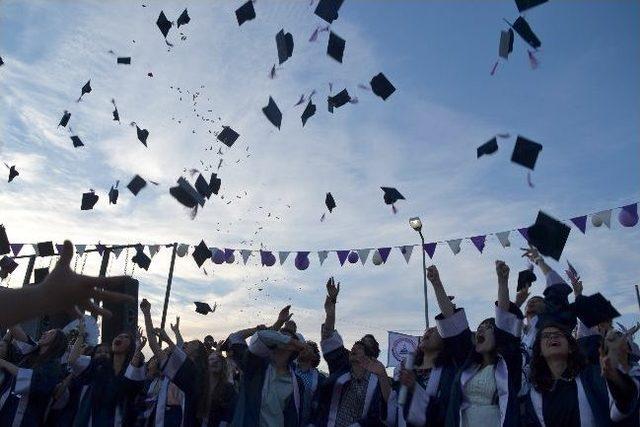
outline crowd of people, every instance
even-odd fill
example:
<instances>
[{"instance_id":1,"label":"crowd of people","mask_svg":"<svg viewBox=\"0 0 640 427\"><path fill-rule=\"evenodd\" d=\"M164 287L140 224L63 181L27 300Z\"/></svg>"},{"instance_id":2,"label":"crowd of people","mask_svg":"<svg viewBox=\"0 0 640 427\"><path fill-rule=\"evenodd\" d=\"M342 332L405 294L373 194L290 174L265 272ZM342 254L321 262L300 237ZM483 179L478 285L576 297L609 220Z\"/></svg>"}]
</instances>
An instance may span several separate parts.
<instances>
[{"instance_id":1,"label":"crowd of people","mask_svg":"<svg viewBox=\"0 0 640 427\"><path fill-rule=\"evenodd\" d=\"M67 241L59 263L37 290L1 290L0 326L9 328L0 343L0 426L162 426L314 427L379 426L640 426L640 353L631 336L638 328L617 330L605 313L591 328L576 316L575 306L585 298L581 279L573 274L568 282L547 265L534 247L524 252L546 279L546 288L541 296L530 296L530 282L510 298L508 265L496 260L497 292L494 317L486 318L472 332L463 308L457 307L449 296L435 266L427 268L427 276L433 288L440 312L436 317L436 326L426 329L411 363L389 376L379 359L380 349L375 336L366 334L347 349L335 325L340 284L329 278L319 345L303 336L294 323L289 306L283 308L272 326L259 325L238 331L216 341L212 336L184 342L178 320L171 327L175 339L152 323L150 303L144 298L140 304L145 328L123 332L109 343L87 346L83 321L79 322L77 338L72 342L60 329L48 330L35 342L17 325L38 309L43 312L66 309L109 315L91 299L116 301L128 298L108 290L110 285L126 278L94 278L75 274L69 267L73 247ZM142 350L148 345L152 354L146 361ZM318 369L322 358L326 361L328 373Z\"/></svg>"}]
</instances>

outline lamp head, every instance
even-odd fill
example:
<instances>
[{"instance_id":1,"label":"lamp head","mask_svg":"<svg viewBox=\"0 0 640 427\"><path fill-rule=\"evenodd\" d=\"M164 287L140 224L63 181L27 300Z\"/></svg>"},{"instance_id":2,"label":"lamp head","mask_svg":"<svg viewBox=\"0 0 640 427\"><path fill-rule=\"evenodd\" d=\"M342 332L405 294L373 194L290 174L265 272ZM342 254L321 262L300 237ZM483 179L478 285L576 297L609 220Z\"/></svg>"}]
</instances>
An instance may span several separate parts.
<instances>
[{"instance_id":1,"label":"lamp head","mask_svg":"<svg viewBox=\"0 0 640 427\"><path fill-rule=\"evenodd\" d=\"M416 231L420 232L422 228L422 224L420 218L418 217L414 217L409 219L409 223L412 228Z\"/></svg>"}]
</instances>

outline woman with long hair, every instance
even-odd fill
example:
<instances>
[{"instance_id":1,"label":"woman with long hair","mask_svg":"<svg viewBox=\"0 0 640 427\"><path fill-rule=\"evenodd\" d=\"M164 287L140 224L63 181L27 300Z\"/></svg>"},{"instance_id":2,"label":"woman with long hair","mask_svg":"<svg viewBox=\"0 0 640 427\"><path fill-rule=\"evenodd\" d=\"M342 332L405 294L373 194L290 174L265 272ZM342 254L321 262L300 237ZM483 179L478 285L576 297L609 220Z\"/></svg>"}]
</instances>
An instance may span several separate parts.
<instances>
[{"instance_id":1,"label":"woman with long hair","mask_svg":"<svg viewBox=\"0 0 640 427\"><path fill-rule=\"evenodd\" d=\"M207 408L205 416L202 420L202 425L208 427L217 427L231 423L233 418L237 394L234 385L228 381L228 369L227 360L219 349L213 349L208 357L208 368L209 376L208 387Z\"/></svg>"},{"instance_id":2,"label":"woman with long hair","mask_svg":"<svg viewBox=\"0 0 640 427\"><path fill-rule=\"evenodd\" d=\"M46 332L41 336L32 352L25 356L16 365L5 359L0 358L0 369L6 371L6 376L0 389L0 426L42 426L47 409L55 388L64 375L60 360L67 348L67 338L60 329L53 329Z\"/></svg>"}]
</instances>

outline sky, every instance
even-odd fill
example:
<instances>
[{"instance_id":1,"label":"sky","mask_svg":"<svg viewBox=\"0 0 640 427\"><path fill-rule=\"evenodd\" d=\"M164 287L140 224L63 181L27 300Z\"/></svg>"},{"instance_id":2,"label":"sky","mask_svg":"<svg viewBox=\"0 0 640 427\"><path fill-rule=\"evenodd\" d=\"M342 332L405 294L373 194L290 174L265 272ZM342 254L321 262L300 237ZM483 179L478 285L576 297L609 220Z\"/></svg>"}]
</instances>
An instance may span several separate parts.
<instances>
[{"instance_id":1,"label":"sky","mask_svg":"<svg viewBox=\"0 0 640 427\"><path fill-rule=\"evenodd\" d=\"M206 243L212 247L280 251L373 248L419 243L418 235L407 225L410 217L421 216L427 241L441 241L530 226L540 209L561 220L639 201L640 69L640 5L634 1L553 1L526 12L526 18L542 42L537 70L530 67L525 43L516 37L513 54L490 75L497 53L500 31L519 16L513 1L346 1L330 29L347 41L342 65L326 55L327 32L321 32L316 43L307 41L316 26L324 24L307 1L256 1L257 18L238 27L234 14L241 1L74 2L2 0L0 8L0 124L0 161L17 166L21 175L11 183L0 182L0 217L13 243L71 239L75 243ZM336 325L348 345L365 333L374 333L386 352L387 330L420 335L425 325L420 251L415 250L408 263L395 248L385 265L339 263L334 251L321 267L313 251L309 269L300 272L293 264L294 254L282 266L260 267L258 257L219 266L208 262L199 270L190 255L176 261L168 320L180 316L184 336L223 338L236 329L274 321L280 308L290 303L302 334L317 341L323 317L324 284L331 275L342 284ZM581 274L587 294L600 291L614 302L627 325L640 320L633 285L639 284L639 229L621 227L614 209L611 229L588 227L585 236L573 227L560 263L549 262L560 271L569 259ZM515 232L510 248L504 248L490 235L482 255L465 239L457 256L444 243L437 246L434 259L447 290L466 311L472 328L491 314L497 291L494 261L501 258L511 265L513 290L518 271L526 266L518 249L526 242ZM221 191L192 219L167 191L187 169L217 167L222 148ZM154 320L159 323L171 252L164 248L153 258L149 272L131 266L132 251L111 259L108 274L131 274L140 281L140 296L151 300ZM509 161L516 134L544 145L528 187L525 169ZM277 60L275 35L281 29L294 34L294 53L271 80L268 72ZM357 87L382 71L398 90L385 101ZM192 22L169 32L170 49L154 23L161 10L174 22L186 7ZM345 88L360 101L327 113L325 101L331 81L334 93ZM315 89L316 114L302 128L297 98ZM493 156L476 159L476 147L500 133L510 133ZM271 95L284 113L281 130L270 124L261 111ZM397 215L382 201L381 186L397 187L407 200L397 202ZM73 267L86 274L98 274L99 255L78 256ZM68 128L56 127L65 109L72 113L70 125L86 146L73 149ZM231 149L214 140L224 124L241 133ZM124 186L137 174L155 182L134 197ZM80 211L81 195L92 188L101 196L93 211ZM204 318L193 311L193 301L217 302L219 311ZM107 190L119 179L121 190L117 205L108 205ZM3 285L21 287L26 260ZM148 148L138 142L132 121L149 130ZM338 207L329 214L323 204L327 191L334 195ZM90 78L93 91L76 104L81 88ZM431 323L438 312L432 292L428 292ZM113 122L111 99L116 100L122 123ZM116 65L116 56L132 56L132 65ZM38 259L36 267L51 266L55 259ZM539 279L532 291L541 293L543 284Z\"/></svg>"}]
</instances>

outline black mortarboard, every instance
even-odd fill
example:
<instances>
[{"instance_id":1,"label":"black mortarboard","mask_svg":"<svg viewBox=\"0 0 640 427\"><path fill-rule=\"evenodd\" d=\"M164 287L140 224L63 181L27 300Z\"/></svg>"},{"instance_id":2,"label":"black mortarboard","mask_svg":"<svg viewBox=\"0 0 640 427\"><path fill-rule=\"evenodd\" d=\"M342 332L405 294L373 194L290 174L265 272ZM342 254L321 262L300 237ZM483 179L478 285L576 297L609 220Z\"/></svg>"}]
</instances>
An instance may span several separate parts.
<instances>
[{"instance_id":1,"label":"black mortarboard","mask_svg":"<svg viewBox=\"0 0 640 427\"><path fill-rule=\"evenodd\" d=\"M384 202L389 205L396 203L399 200L405 200L405 198L397 189L388 187L381 187L384 193Z\"/></svg>"},{"instance_id":2,"label":"black mortarboard","mask_svg":"<svg viewBox=\"0 0 640 427\"><path fill-rule=\"evenodd\" d=\"M142 144L146 147L147 147L147 142L146 142L149 135L149 131L146 129L141 129L136 123L137 137Z\"/></svg>"},{"instance_id":3,"label":"black mortarboard","mask_svg":"<svg viewBox=\"0 0 640 427\"><path fill-rule=\"evenodd\" d=\"M304 127L308 119L314 115L316 111L316 107L310 99L302 114L301 118L303 127Z\"/></svg>"},{"instance_id":4,"label":"black mortarboard","mask_svg":"<svg viewBox=\"0 0 640 427\"><path fill-rule=\"evenodd\" d=\"M282 114L277 105L271 96L269 98L268 105L262 108L264 114L271 123L279 129L280 129L282 118Z\"/></svg>"},{"instance_id":5,"label":"black mortarboard","mask_svg":"<svg viewBox=\"0 0 640 427\"><path fill-rule=\"evenodd\" d=\"M66 127L70 119L71 115L71 113L66 110L65 110L61 119L58 126Z\"/></svg>"},{"instance_id":6,"label":"black mortarboard","mask_svg":"<svg viewBox=\"0 0 640 427\"><path fill-rule=\"evenodd\" d=\"M136 253L132 258L132 262L133 262L145 270L148 270L149 266L150 266L151 260L144 252L142 246L139 246Z\"/></svg>"},{"instance_id":7,"label":"black mortarboard","mask_svg":"<svg viewBox=\"0 0 640 427\"><path fill-rule=\"evenodd\" d=\"M231 147L239 137L239 134L236 132L231 128L227 126L223 126L223 130L218 134L217 139L222 142L229 147Z\"/></svg>"},{"instance_id":8,"label":"black mortarboard","mask_svg":"<svg viewBox=\"0 0 640 427\"><path fill-rule=\"evenodd\" d=\"M521 13L529 9L537 6L547 2L549 0L515 0L516 5L520 13Z\"/></svg>"},{"instance_id":9,"label":"black mortarboard","mask_svg":"<svg viewBox=\"0 0 640 427\"><path fill-rule=\"evenodd\" d=\"M205 240L201 240L201 241L196 247L192 255L198 267L201 267L207 259L211 258L211 252L204 241Z\"/></svg>"},{"instance_id":10,"label":"black mortarboard","mask_svg":"<svg viewBox=\"0 0 640 427\"><path fill-rule=\"evenodd\" d=\"M120 64L124 64L128 65L131 64L131 57L118 57L117 59L117 63Z\"/></svg>"},{"instance_id":11,"label":"black mortarboard","mask_svg":"<svg viewBox=\"0 0 640 427\"><path fill-rule=\"evenodd\" d=\"M83 193L82 197L81 206L81 210L89 210L93 209L93 208L98 201L99 197L92 189L90 192Z\"/></svg>"},{"instance_id":12,"label":"black mortarboard","mask_svg":"<svg viewBox=\"0 0 640 427\"><path fill-rule=\"evenodd\" d=\"M82 87L81 92L81 94L77 101L78 102L79 102L84 94L89 93L92 91L91 85L90 84L90 80Z\"/></svg>"},{"instance_id":13,"label":"black mortarboard","mask_svg":"<svg viewBox=\"0 0 640 427\"><path fill-rule=\"evenodd\" d=\"M329 96L328 99L329 111L333 113L333 108L338 108L344 105L349 102L351 98L346 88L334 96Z\"/></svg>"},{"instance_id":14,"label":"black mortarboard","mask_svg":"<svg viewBox=\"0 0 640 427\"><path fill-rule=\"evenodd\" d=\"M215 194L217 195L220 189L221 185L221 179L217 177L217 173L212 173L209 183L209 193L211 194Z\"/></svg>"},{"instance_id":15,"label":"black mortarboard","mask_svg":"<svg viewBox=\"0 0 640 427\"><path fill-rule=\"evenodd\" d=\"M569 226L549 216L543 212L539 211L535 224L527 229L529 242L543 255L552 257L556 260L559 260L571 230Z\"/></svg>"},{"instance_id":16,"label":"black mortarboard","mask_svg":"<svg viewBox=\"0 0 640 427\"><path fill-rule=\"evenodd\" d=\"M540 151L544 147L540 144L518 135L511 158L511 161L532 170L534 169Z\"/></svg>"},{"instance_id":17,"label":"black mortarboard","mask_svg":"<svg viewBox=\"0 0 640 427\"><path fill-rule=\"evenodd\" d=\"M202 197L191 185L186 179L180 177L178 180L178 185L169 189L170 194L179 202L183 205L189 208L195 208L201 200L203 205L204 201Z\"/></svg>"},{"instance_id":18,"label":"black mortarboard","mask_svg":"<svg viewBox=\"0 0 640 427\"><path fill-rule=\"evenodd\" d=\"M47 242L41 242L37 243L37 248L39 257L40 256L53 256L55 252L54 253L54 249L53 242L49 241Z\"/></svg>"},{"instance_id":19,"label":"black mortarboard","mask_svg":"<svg viewBox=\"0 0 640 427\"><path fill-rule=\"evenodd\" d=\"M235 11L236 17L239 25L241 25L247 21L252 20L256 17L255 10L253 4L253 0L249 0Z\"/></svg>"},{"instance_id":20,"label":"black mortarboard","mask_svg":"<svg viewBox=\"0 0 640 427\"><path fill-rule=\"evenodd\" d=\"M479 158L484 155L490 155L494 153L498 150L497 138L495 137L483 144L477 148L477 158Z\"/></svg>"},{"instance_id":21,"label":"black mortarboard","mask_svg":"<svg viewBox=\"0 0 640 427\"><path fill-rule=\"evenodd\" d=\"M156 23L156 24L160 30L165 40L172 25L172 24L166 17L163 11L161 11Z\"/></svg>"},{"instance_id":22,"label":"black mortarboard","mask_svg":"<svg viewBox=\"0 0 640 427\"><path fill-rule=\"evenodd\" d=\"M0 66L4 65L4 62L2 58L0 56Z\"/></svg>"},{"instance_id":23,"label":"black mortarboard","mask_svg":"<svg viewBox=\"0 0 640 427\"><path fill-rule=\"evenodd\" d=\"M84 145L78 136L75 135L70 137L73 143L73 145L75 148L79 147L84 146Z\"/></svg>"},{"instance_id":24,"label":"black mortarboard","mask_svg":"<svg viewBox=\"0 0 640 427\"><path fill-rule=\"evenodd\" d=\"M390 81L385 77L383 73L379 73L371 79L370 83L373 93L385 100L390 96L390 95L394 93L396 89Z\"/></svg>"},{"instance_id":25,"label":"black mortarboard","mask_svg":"<svg viewBox=\"0 0 640 427\"><path fill-rule=\"evenodd\" d=\"M540 47L541 43L525 19L521 16L511 25L514 31L519 34L522 39L533 48L536 49Z\"/></svg>"},{"instance_id":26,"label":"black mortarboard","mask_svg":"<svg viewBox=\"0 0 640 427\"><path fill-rule=\"evenodd\" d=\"M116 204L119 195L119 191L117 187L118 187L119 181L117 181L115 186L112 186L108 194L109 200L109 204Z\"/></svg>"},{"instance_id":27,"label":"black mortarboard","mask_svg":"<svg viewBox=\"0 0 640 427\"><path fill-rule=\"evenodd\" d=\"M185 7L185 9L181 14L177 20L176 23L178 29L181 25L185 25L189 23L190 21L190 17L189 17L187 9Z\"/></svg>"},{"instance_id":28,"label":"black mortarboard","mask_svg":"<svg viewBox=\"0 0 640 427\"><path fill-rule=\"evenodd\" d=\"M34 284L38 284L42 282L47 276L49 273L49 269L48 267L44 267L42 268L38 268L34 269Z\"/></svg>"},{"instance_id":29,"label":"black mortarboard","mask_svg":"<svg viewBox=\"0 0 640 427\"><path fill-rule=\"evenodd\" d=\"M338 13L341 6L344 0L320 0L314 12L318 16L330 24L338 18Z\"/></svg>"},{"instance_id":30,"label":"black mortarboard","mask_svg":"<svg viewBox=\"0 0 640 427\"><path fill-rule=\"evenodd\" d=\"M15 165L13 165L9 167L9 171L8 182L12 182L12 181L15 177L19 176L19 172L17 170Z\"/></svg>"},{"instance_id":31,"label":"black mortarboard","mask_svg":"<svg viewBox=\"0 0 640 427\"><path fill-rule=\"evenodd\" d=\"M508 55L513 51L514 33L510 27L507 31L501 31L499 46L499 55L501 58L508 59Z\"/></svg>"},{"instance_id":32,"label":"black mortarboard","mask_svg":"<svg viewBox=\"0 0 640 427\"><path fill-rule=\"evenodd\" d=\"M3 256L0 260L0 278L4 279L5 278L14 271L18 266L14 259L7 256Z\"/></svg>"},{"instance_id":33,"label":"black mortarboard","mask_svg":"<svg viewBox=\"0 0 640 427\"><path fill-rule=\"evenodd\" d=\"M605 298L600 292L589 296L582 296L577 298L575 304L575 310L578 317L583 323L583 324L589 328L596 326L600 323L611 320L620 316L620 314L613 306L610 301Z\"/></svg>"},{"instance_id":34,"label":"black mortarboard","mask_svg":"<svg viewBox=\"0 0 640 427\"><path fill-rule=\"evenodd\" d=\"M285 33L282 28L276 35L276 41L279 63L280 64L284 63L287 59L291 57L293 52L294 47L294 43L293 38L291 33Z\"/></svg>"},{"instance_id":35,"label":"black mortarboard","mask_svg":"<svg viewBox=\"0 0 640 427\"><path fill-rule=\"evenodd\" d=\"M207 315L209 313L214 311L210 306L208 303L200 302L194 302L194 303L196 307L196 312L203 315Z\"/></svg>"},{"instance_id":36,"label":"black mortarboard","mask_svg":"<svg viewBox=\"0 0 640 427\"><path fill-rule=\"evenodd\" d=\"M338 62L342 63L343 57L346 41L331 31L329 37L327 48L327 54Z\"/></svg>"},{"instance_id":37,"label":"black mortarboard","mask_svg":"<svg viewBox=\"0 0 640 427\"><path fill-rule=\"evenodd\" d=\"M523 288L529 286L538 279L533 271L533 268L527 268L527 269L520 271L518 275L517 290L518 291Z\"/></svg>"},{"instance_id":38,"label":"black mortarboard","mask_svg":"<svg viewBox=\"0 0 640 427\"><path fill-rule=\"evenodd\" d=\"M139 175L135 175L135 176L130 182L127 186L127 187L134 195L135 197L146 185L146 181L141 177Z\"/></svg>"},{"instance_id":39,"label":"black mortarboard","mask_svg":"<svg viewBox=\"0 0 640 427\"><path fill-rule=\"evenodd\" d=\"M211 193L208 182L206 180L201 173L199 175L196 180L195 184L195 188L200 195L204 198L205 196L208 200L209 199L212 193Z\"/></svg>"},{"instance_id":40,"label":"black mortarboard","mask_svg":"<svg viewBox=\"0 0 640 427\"><path fill-rule=\"evenodd\" d=\"M325 200L325 204L330 213L331 213L333 209L337 206L335 201L331 193L327 193L326 196Z\"/></svg>"},{"instance_id":41,"label":"black mortarboard","mask_svg":"<svg viewBox=\"0 0 640 427\"><path fill-rule=\"evenodd\" d=\"M0 255L2 255L6 254L10 252L10 244L4 225L0 224Z\"/></svg>"}]
</instances>

